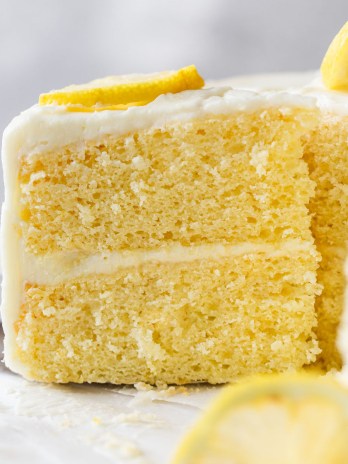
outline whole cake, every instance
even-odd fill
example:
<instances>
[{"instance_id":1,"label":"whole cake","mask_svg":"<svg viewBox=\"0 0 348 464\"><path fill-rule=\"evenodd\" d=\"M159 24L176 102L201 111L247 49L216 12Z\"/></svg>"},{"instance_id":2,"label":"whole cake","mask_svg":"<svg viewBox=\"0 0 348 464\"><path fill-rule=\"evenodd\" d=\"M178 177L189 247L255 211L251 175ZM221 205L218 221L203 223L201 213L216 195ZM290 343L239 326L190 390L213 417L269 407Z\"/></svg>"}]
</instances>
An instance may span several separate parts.
<instances>
[{"instance_id":1,"label":"whole cake","mask_svg":"<svg viewBox=\"0 0 348 464\"><path fill-rule=\"evenodd\" d=\"M193 66L175 72L108 78L41 95L39 103L13 120L4 133L2 153L5 183L5 201L2 212L2 237L3 285L2 315L5 334L5 362L10 368L28 378L48 382L106 382L131 384L142 381L151 383L228 382L244 374L295 369L318 362L326 369L342 364L334 343L342 308L343 283L340 267L345 255L344 242L348 237L346 192L348 185L346 153L348 133L348 97L329 91L248 91L215 85L206 87Z\"/></svg>"}]
</instances>

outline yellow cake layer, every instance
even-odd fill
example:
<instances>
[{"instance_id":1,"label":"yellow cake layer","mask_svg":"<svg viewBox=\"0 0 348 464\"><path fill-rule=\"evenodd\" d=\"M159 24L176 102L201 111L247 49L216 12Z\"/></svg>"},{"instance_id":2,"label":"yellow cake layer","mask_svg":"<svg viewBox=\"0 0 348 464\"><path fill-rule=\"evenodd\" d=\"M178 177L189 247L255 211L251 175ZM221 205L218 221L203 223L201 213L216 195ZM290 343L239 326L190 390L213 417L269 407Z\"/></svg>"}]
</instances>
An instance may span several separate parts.
<instances>
[{"instance_id":1,"label":"yellow cake layer","mask_svg":"<svg viewBox=\"0 0 348 464\"><path fill-rule=\"evenodd\" d=\"M173 263L148 262L138 266L121 268L110 275L90 275L52 286L26 282L20 317L16 324L16 356L27 368L27 376L36 380L60 382L109 382L130 384L141 381L153 383L159 381L178 384L207 381L213 383L228 382L246 373L280 371L301 367L314 361L319 351L313 330L316 324L314 305L315 295L319 290L315 280L317 257L310 246L307 250L287 250L283 256L273 257L263 253L254 253L237 256L213 257L189 262Z\"/></svg>"},{"instance_id":2,"label":"yellow cake layer","mask_svg":"<svg viewBox=\"0 0 348 464\"><path fill-rule=\"evenodd\" d=\"M328 368L341 368L341 359L336 347L336 341L337 329L343 309L344 289L344 280L343 267L346 254L346 244L348 240L348 172L347 151L348 129L348 117L327 115L321 117L315 131L307 135L304 157L309 166L311 179L316 183L315 196L310 200L309 208L313 215L312 229L317 247L322 255L322 259L318 276L319 283L323 285L322 295L317 299L316 306L318 317L318 336L320 345L322 349L321 362Z\"/></svg>"},{"instance_id":3,"label":"yellow cake layer","mask_svg":"<svg viewBox=\"0 0 348 464\"><path fill-rule=\"evenodd\" d=\"M225 244L248 240L273 242L288 238L311 240L310 221L306 205L314 191L314 183L308 179L308 167L302 159L302 146L301 137L314 123L314 115L310 110L290 109L266 109L252 112L170 123L161 128L153 128L114 138L108 137L78 145L69 145L55 151L21 155L19 170L21 229L25 250L37 255L59 251L80 251L86 253L117 250L151 249L172 244L180 244L186 246L213 243Z\"/></svg>"}]
</instances>

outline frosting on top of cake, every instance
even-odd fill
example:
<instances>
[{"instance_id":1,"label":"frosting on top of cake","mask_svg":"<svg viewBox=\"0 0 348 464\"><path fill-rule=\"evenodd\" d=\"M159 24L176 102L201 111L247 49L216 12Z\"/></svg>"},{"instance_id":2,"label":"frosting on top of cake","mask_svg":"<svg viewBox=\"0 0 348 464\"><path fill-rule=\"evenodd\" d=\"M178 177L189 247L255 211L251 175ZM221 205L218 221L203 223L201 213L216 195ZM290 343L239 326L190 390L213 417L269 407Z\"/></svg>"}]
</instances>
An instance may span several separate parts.
<instances>
[{"instance_id":1,"label":"frosting on top of cake","mask_svg":"<svg viewBox=\"0 0 348 464\"><path fill-rule=\"evenodd\" d=\"M110 134L114 136L151 127L160 127L169 122L179 120L187 120L211 114L229 114L241 111L252 111L262 107L317 107L322 111L348 116L348 94L325 89L318 71L300 73L281 73L241 76L215 81L208 81L205 89L184 91L176 94L163 94L145 106L134 106L124 110L110 110L91 112L71 112L64 106L45 106L35 105L14 118L4 133L4 149L15 153L48 151L57 147L85 140L90 140Z\"/></svg>"},{"instance_id":2,"label":"frosting on top of cake","mask_svg":"<svg viewBox=\"0 0 348 464\"><path fill-rule=\"evenodd\" d=\"M348 93L339 91L329 90L323 84L319 71L308 71L306 72L292 72L282 73L260 74L240 76L208 82L207 85L222 86L229 86L238 89L253 91L261 93L266 91L269 92L283 91L293 95L300 95L304 97L311 97L315 99L316 105L321 111L341 115L348 115Z\"/></svg>"},{"instance_id":3,"label":"frosting on top of cake","mask_svg":"<svg viewBox=\"0 0 348 464\"><path fill-rule=\"evenodd\" d=\"M145 106L137 106L131 107L126 110L109 110L94 112L70 112L63 106L43 106L35 105L22 113L13 120L4 132L4 149L16 154L24 152L28 155L32 152L48 151L57 147L85 140L90 140L110 134L116 136L151 127L160 127L169 122L179 120L188 120L206 115L223 114L230 114L240 111L252 111L262 107L315 107L315 99L281 92L258 92L246 90L237 90L221 86L201 90L185 91L175 94L164 94Z\"/></svg>"}]
</instances>

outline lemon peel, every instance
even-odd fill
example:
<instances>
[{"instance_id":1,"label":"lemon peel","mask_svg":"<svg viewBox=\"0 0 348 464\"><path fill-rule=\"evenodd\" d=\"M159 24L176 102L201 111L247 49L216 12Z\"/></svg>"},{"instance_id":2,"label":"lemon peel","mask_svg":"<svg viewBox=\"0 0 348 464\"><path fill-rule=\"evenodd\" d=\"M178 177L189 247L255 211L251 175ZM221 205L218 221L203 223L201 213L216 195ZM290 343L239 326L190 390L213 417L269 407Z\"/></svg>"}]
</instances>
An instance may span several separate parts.
<instances>
[{"instance_id":1,"label":"lemon peel","mask_svg":"<svg viewBox=\"0 0 348 464\"><path fill-rule=\"evenodd\" d=\"M133 106L142 106L152 101L160 95L167 93L177 93L186 90L193 90L198 89L204 86L204 81L198 72L195 66L193 65L174 71L168 71L159 73L144 75L112 76L105 78L92 81L87 84L69 86L59 90L39 95L39 105L65 105L69 111L90 111L115 110L123 110Z\"/></svg>"},{"instance_id":2,"label":"lemon peel","mask_svg":"<svg viewBox=\"0 0 348 464\"><path fill-rule=\"evenodd\" d=\"M213 463L274 464L344 464L348 462L348 391L332 378L299 373L293 374L262 376L254 377L237 385L226 387L199 421L184 439L171 464L209 464Z\"/></svg>"},{"instance_id":3,"label":"lemon peel","mask_svg":"<svg viewBox=\"0 0 348 464\"><path fill-rule=\"evenodd\" d=\"M321 67L322 80L326 87L333 90L348 91L348 22L343 26L340 30L331 43L324 57Z\"/></svg>"}]
</instances>

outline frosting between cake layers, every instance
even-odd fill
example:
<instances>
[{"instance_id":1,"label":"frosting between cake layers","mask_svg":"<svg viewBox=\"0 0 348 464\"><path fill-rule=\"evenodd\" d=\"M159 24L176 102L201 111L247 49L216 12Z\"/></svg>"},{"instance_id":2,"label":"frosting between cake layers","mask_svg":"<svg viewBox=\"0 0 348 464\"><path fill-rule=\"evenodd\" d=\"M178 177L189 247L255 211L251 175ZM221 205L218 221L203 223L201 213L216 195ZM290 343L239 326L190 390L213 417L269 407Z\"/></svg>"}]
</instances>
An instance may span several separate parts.
<instances>
[{"instance_id":1,"label":"frosting between cake layers","mask_svg":"<svg viewBox=\"0 0 348 464\"><path fill-rule=\"evenodd\" d=\"M288 253L302 251L312 247L312 243L300 240L287 240L278 245L246 242L234 245L212 244L187 247L179 245L175 245L147 251L132 251L100 253L87 256L72 252L72 253L61 252L46 256L37 256L23 252L22 269L23 280L41 285L56 285L64 281L73 279L92 274L110 274L121 268L139 266L147 262L174 263L208 259L217 260L224 257L245 255L244 254L262 253L269 257L275 257L282 256ZM308 279L312 278L309 274Z\"/></svg>"}]
</instances>

